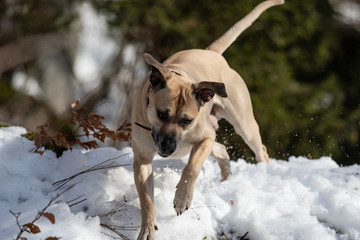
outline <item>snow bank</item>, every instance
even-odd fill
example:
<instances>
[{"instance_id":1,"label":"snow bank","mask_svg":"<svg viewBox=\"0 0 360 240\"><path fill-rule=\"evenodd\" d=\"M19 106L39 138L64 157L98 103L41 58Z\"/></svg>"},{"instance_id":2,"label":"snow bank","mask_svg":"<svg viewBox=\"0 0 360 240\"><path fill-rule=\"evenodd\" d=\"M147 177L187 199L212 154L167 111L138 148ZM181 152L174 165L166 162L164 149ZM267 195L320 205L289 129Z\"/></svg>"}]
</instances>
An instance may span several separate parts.
<instances>
[{"instance_id":1,"label":"snow bank","mask_svg":"<svg viewBox=\"0 0 360 240\"><path fill-rule=\"evenodd\" d=\"M331 158L325 157L313 161L302 157L291 157L288 161L272 160L270 164L250 164L242 160L232 163L232 175L229 180L220 183L220 171L213 158L206 161L196 183L192 207L178 218L172 205L176 185L187 159L170 160L162 159L154 160L155 182L155 201L158 228L157 239L235 239L248 233L245 238L254 239L360 239L360 166L339 167ZM114 234L100 226L100 222L123 227L122 233L130 239L135 239L138 233L140 222L139 200L135 189L131 164L133 156L130 148L121 151L111 148L101 148L86 152L76 150L66 152L59 159L49 150L42 155L29 152L34 146L32 142L19 136L27 131L20 127L0 128L0 239L14 239L19 231L14 216L8 211L21 212L19 219L20 224L31 222L39 210L45 207L60 190L55 191L54 182L71 176L108 159L119 157L115 163L129 165L108 170L101 170L81 175L70 181L67 186L77 183L73 188L60 196L61 202L49 207L48 211L55 215L56 222L52 225L45 217L36 222L42 232L35 235L23 234L29 239L44 239L50 236L61 237L62 240L72 239L113 239L106 234ZM119 211L105 217L116 205ZM73 206L72 203L83 201Z\"/></svg>"}]
</instances>

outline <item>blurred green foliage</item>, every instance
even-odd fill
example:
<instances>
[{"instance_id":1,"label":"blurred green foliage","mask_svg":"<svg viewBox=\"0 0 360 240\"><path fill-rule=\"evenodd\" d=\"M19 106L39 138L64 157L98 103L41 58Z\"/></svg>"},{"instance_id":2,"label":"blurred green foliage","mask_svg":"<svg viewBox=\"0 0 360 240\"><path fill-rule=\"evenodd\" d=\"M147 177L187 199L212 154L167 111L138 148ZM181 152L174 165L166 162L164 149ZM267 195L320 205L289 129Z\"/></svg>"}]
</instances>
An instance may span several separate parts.
<instances>
[{"instance_id":1,"label":"blurred green foliage","mask_svg":"<svg viewBox=\"0 0 360 240\"><path fill-rule=\"evenodd\" d=\"M360 130L360 90L360 33L336 20L336 14L327 1L315 1L311 0L297 1L288 0L285 5L275 7L268 10L223 54L229 63L244 79L249 89L253 102L255 115L260 126L263 140L271 157L285 160L290 155L303 155L315 158L331 155L339 164L351 164L360 162L359 134ZM108 16L108 20L112 27L121 28L128 40L137 42L159 59L163 61L169 56L180 50L206 47L251 10L260 1L206 0L193 1L187 0L139 0L105 1L93 0L94 6ZM217 139L226 144L233 159L240 157L251 159L252 154L239 137L233 134L232 127L223 120Z\"/></svg>"},{"instance_id":2,"label":"blurred green foliage","mask_svg":"<svg viewBox=\"0 0 360 240\"><path fill-rule=\"evenodd\" d=\"M42 34L59 32L67 30L77 15L72 9L73 1L69 0L24 0L22 1L0 1L0 47L13 43L14 41L23 39L29 36L42 35ZM14 68L4 73L0 74L0 104L4 104L7 102L16 100L22 96L11 87L11 80L13 76ZM22 67L27 68L33 64L28 62ZM3 56L6 58L11 58L11 56Z\"/></svg>"},{"instance_id":3,"label":"blurred green foliage","mask_svg":"<svg viewBox=\"0 0 360 240\"><path fill-rule=\"evenodd\" d=\"M22 1L2 1L0 4L0 19L2 23L0 27L0 45L6 44L16 39L30 35L47 33L50 32L60 31L67 28L72 22L75 19L76 15L72 10L73 1L69 0L26 0Z\"/></svg>"}]
</instances>

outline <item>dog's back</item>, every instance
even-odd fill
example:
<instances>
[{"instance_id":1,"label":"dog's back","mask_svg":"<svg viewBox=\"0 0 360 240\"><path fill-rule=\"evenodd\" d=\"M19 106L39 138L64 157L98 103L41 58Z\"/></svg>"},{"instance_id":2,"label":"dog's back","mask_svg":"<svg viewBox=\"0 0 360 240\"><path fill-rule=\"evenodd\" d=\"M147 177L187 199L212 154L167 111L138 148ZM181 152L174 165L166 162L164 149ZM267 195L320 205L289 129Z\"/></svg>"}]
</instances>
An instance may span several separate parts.
<instances>
[{"instance_id":1,"label":"dog's back","mask_svg":"<svg viewBox=\"0 0 360 240\"><path fill-rule=\"evenodd\" d=\"M178 67L178 66L188 74L190 74L190 78L195 82L208 81L219 81L221 78L222 72L217 70L220 66L225 72L230 69L228 64L224 57L213 51L207 50L197 49L188 50L182 51L176 53L170 57L164 62L164 66Z\"/></svg>"}]
</instances>

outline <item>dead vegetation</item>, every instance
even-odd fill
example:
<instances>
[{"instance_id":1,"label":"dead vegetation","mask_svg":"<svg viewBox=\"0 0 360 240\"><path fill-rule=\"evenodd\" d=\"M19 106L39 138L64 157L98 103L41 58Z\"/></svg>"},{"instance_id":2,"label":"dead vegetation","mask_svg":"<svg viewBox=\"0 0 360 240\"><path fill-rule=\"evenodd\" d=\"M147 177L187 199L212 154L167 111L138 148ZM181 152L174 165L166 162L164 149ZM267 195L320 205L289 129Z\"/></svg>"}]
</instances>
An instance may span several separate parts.
<instances>
[{"instance_id":1,"label":"dead vegetation","mask_svg":"<svg viewBox=\"0 0 360 240\"><path fill-rule=\"evenodd\" d=\"M79 145L82 148L87 150L99 147L98 141L104 143L107 138L109 138L114 141L130 141L131 137L131 125L125 121L121 124L117 130L111 130L103 124L104 117L95 113L87 113L85 108L77 108L80 102L80 99L71 104L71 118L67 123L76 128L73 132L67 130L63 127L59 127L60 130L54 133L49 131L48 124L38 125L36 133L30 133L22 135L34 141L35 147L32 151L42 154L45 148L54 151L58 157L62 155L63 151L70 149L71 151L75 145ZM80 131L84 134L76 135ZM86 140L82 140L84 136L87 137Z\"/></svg>"},{"instance_id":2,"label":"dead vegetation","mask_svg":"<svg viewBox=\"0 0 360 240\"><path fill-rule=\"evenodd\" d=\"M67 121L61 123L57 122L52 124L59 124L56 132L50 131L49 125L45 124L37 126L37 131L21 135L33 141L35 146L31 151L36 153L43 154L45 150L50 150L56 153L56 157L60 157L65 150L72 150L75 145L86 150L93 149L99 147L99 141L103 143L108 138L114 141L130 141L131 137L131 130L130 123L124 121L117 130L111 130L103 124L104 117L93 112L89 114L84 107L79 109L80 99L71 104L70 108L71 118ZM18 240L27 240L28 238L23 236L24 232L31 235L40 233L42 229L35 223L41 218L45 218L55 225L55 215L47 211L48 208L60 202L59 197L64 193L73 188L77 183L71 184L70 182L81 175L100 170L105 170L118 167L125 166L125 164L119 164L114 161L124 156L124 154L104 161L69 177L55 182L53 185L55 188L56 196L51 198L49 202L43 209L39 211L32 221L22 224L19 219L21 212L16 213L10 210L11 214L15 217L19 231L15 239ZM131 227L128 229L122 226L118 226L110 224L110 218L115 214L120 213L126 202L125 196L110 212L99 216L101 219L101 226L105 229L107 229L116 234L117 237L110 236L116 239L129 239L120 232L123 230L135 230L139 227ZM82 195L66 203L71 207L87 200L86 196ZM49 236L44 240L59 240L60 237ZM74 130L70 131L63 126L71 125ZM51 129L55 129L52 125Z\"/></svg>"},{"instance_id":3,"label":"dead vegetation","mask_svg":"<svg viewBox=\"0 0 360 240\"><path fill-rule=\"evenodd\" d=\"M19 218L21 214L21 212L15 213L13 211L9 210L11 214L15 217L17 226L18 226L19 230L19 231L15 239L16 240L27 240L27 238L22 236L24 233L28 233L32 235L40 233L41 231L40 227L35 224L40 218L45 218L49 220L52 224L55 224L55 215L47 211L48 208L60 202L58 199L62 194L68 191L74 187L76 185L71 185L61 192L56 194L56 196L51 198L47 205L41 210L39 211L32 221L27 223L23 224L20 223ZM46 240L58 240L61 238L57 237L50 236L45 239Z\"/></svg>"}]
</instances>

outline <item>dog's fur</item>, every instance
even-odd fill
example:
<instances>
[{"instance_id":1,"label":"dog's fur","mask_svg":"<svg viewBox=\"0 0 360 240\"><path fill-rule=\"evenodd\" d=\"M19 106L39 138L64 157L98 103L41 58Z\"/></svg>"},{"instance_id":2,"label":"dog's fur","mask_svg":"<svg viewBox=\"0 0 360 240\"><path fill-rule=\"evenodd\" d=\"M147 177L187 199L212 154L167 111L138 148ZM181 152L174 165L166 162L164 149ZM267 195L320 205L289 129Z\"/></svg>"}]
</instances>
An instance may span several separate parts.
<instances>
[{"instance_id":1,"label":"dog's fur","mask_svg":"<svg viewBox=\"0 0 360 240\"><path fill-rule=\"evenodd\" d=\"M134 177L140 200L142 223L138 240L155 239L156 218L153 200L153 180L152 161L156 153L164 157L178 158L190 153L189 161L184 169L176 190L173 205L178 216L191 206L194 184L196 179L206 158L212 153L219 163L223 180L227 178L230 172L229 157L224 146L215 142L215 131L218 126L216 120L224 118L232 124L235 130L245 141L255 154L257 162L268 162L269 158L265 147L262 143L259 128L254 118L250 97L246 86L239 74L229 67L222 54L240 34L256 20L261 13L272 6L282 4L284 0L269 0L260 4L205 50L190 50L178 52L170 57L162 64L157 61L149 54L144 55L145 61L152 67L152 71L147 74L135 97L132 114L132 146L134 153Z\"/></svg>"}]
</instances>

